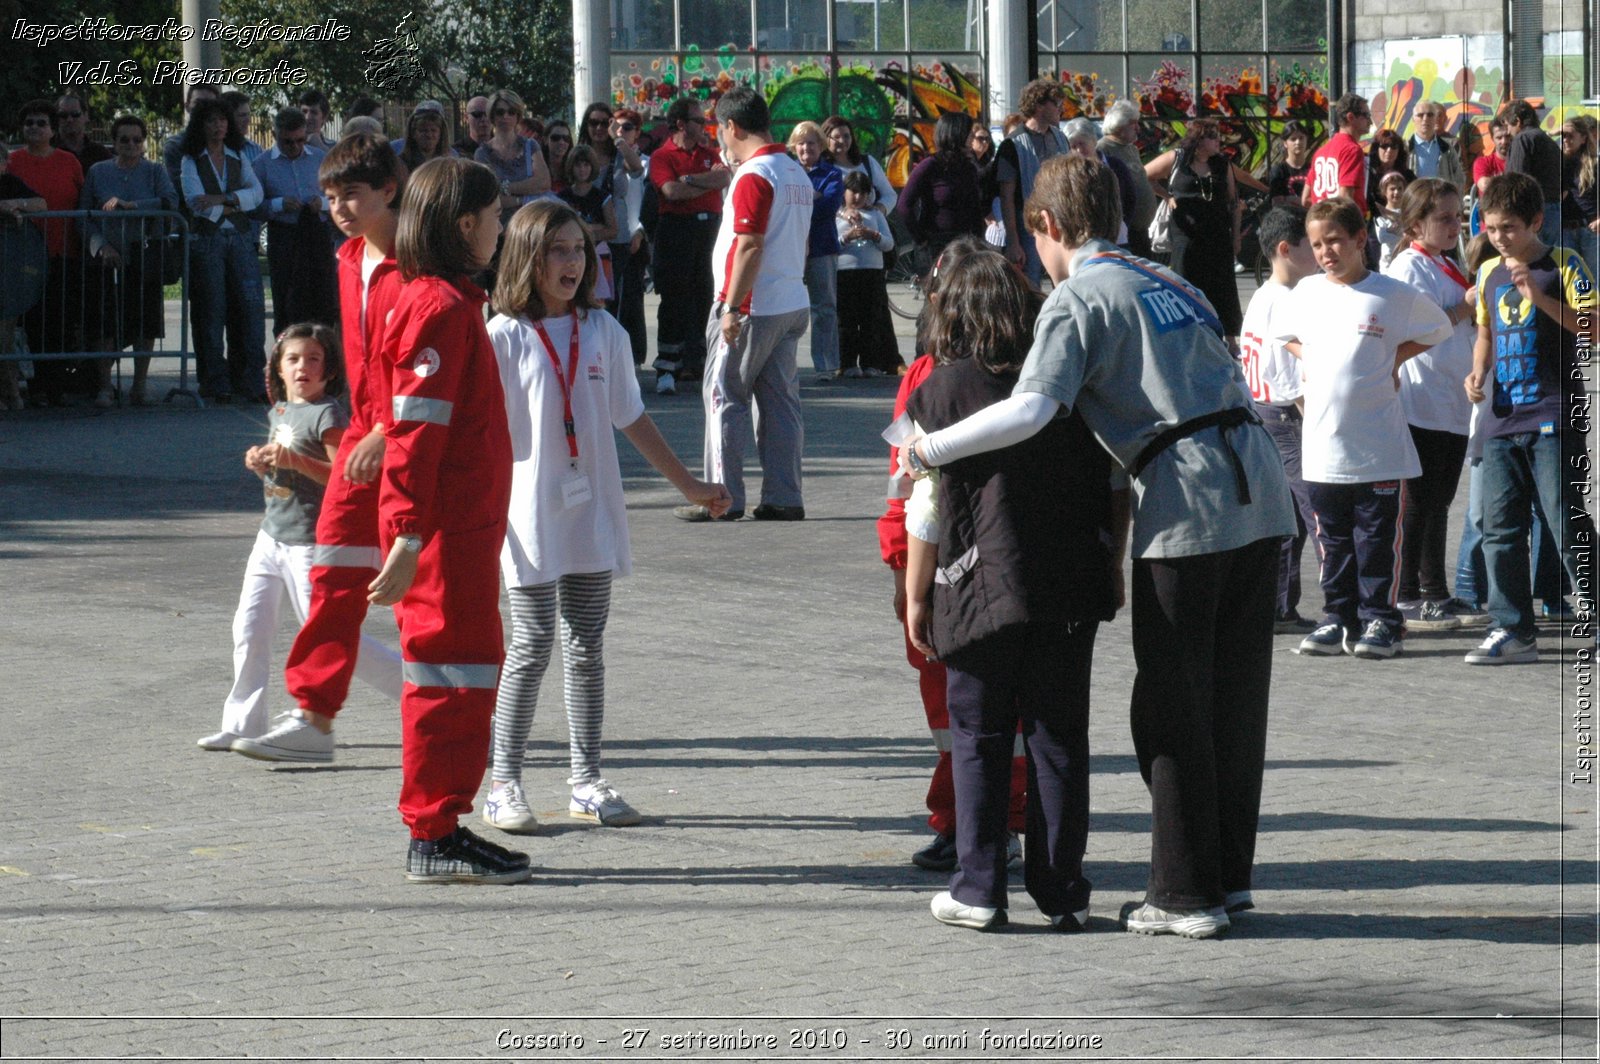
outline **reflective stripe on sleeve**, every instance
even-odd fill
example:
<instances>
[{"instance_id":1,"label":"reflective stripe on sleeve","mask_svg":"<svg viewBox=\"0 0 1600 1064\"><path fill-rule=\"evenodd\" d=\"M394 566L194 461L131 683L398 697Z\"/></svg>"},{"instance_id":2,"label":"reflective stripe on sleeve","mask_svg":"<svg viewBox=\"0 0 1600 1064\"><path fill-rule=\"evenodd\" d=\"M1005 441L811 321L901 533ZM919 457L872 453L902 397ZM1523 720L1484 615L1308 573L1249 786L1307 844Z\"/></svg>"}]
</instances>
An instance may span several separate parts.
<instances>
[{"instance_id":1,"label":"reflective stripe on sleeve","mask_svg":"<svg viewBox=\"0 0 1600 1064\"><path fill-rule=\"evenodd\" d=\"M393 413L396 421L415 421L449 426L453 411L453 402L446 400L412 396L395 395L393 399Z\"/></svg>"},{"instance_id":2,"label":"reflective stripe on sleeve","mask_svg":"<svg viewBox=\"0 0 1600 1064\"><path fill-rule=\"evenodd\" d=\"M417 687L494 689L498 682L500 666L493 664L435 664L404 661L402 665L403 681Z\"/></svg>"},{"instance_id":3,"label":"reflective stripe on sleeve","mask_svg":"<svg viewBox=\"0 0 1600 1064\"><path fill-rule=\"evenodd\" d=\"M312 565L323 567L342 567L363 568L377 570L382 568L383 554L377 546L363 546L315 544L312 553Z\"/></svg>"}]
</instances>

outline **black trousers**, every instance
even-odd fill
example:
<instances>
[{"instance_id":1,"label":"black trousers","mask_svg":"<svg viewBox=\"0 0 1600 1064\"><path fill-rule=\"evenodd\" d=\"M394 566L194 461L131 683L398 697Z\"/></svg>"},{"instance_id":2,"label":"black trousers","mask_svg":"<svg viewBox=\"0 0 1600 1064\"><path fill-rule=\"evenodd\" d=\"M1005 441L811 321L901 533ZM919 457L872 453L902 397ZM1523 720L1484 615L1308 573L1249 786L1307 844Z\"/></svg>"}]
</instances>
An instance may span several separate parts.
<instances>
[{"instance_id":1,"label":"black trousers","mask_svg":"<svg viewBox=\"0 0 1600 1064\"><path fill-rule=\"evenodd\" d=\"M1015 739L1020 718L1027 759L1025 887L1044 915L1070 914L1087 907L1092 884L1082 874L1089 814L1089 694L1096 621L1071 625L1039 623L990 639L945 659L955 799L958 870L951 879L951 895L963 904L1007 908L1007 825Z\"/></svg>"},{"instance_id":2,"label":"black trousers","mask_svg":"<svg viewBox=\"0 0 1600 1064\"><path fill-rule=\"evenodd\" d=\"M1228 551L1186 557L1135 559L1132 576L1132 638L1137 669L1131 705L1131 723L1136 756L1152 799L1152 859L1146 901L1169 911L1220 906L1226 892L1250 889L1261 794L1270 685L1274 605L1280 538L1274 536Z\"/></svg>"},{"instance_id":3,"label":"black trousers","mask_svg":"<svg viewBox=\"0 0 1600 1064\"><path fill-rule=\"evenodd\" d=\"M1307 483L1315 515L1325 619L1355 630L1374 620L1383 620L1396 627L1402 623L1402 615L1397 606L1397 578L1403 516L1407 508L1405 480L1350 484Z\"/></svg>"},{"instance_id":4,"label":"black trousers","mask_svg":"<svg viewBox=\"0 0 1600 1064\"><path fill-rule=\"evenodd\" d=\"M706 326L714 299L711 257L719 222L715 214L696 215L662 214L659 220L653 257L655 286L659 297L657 344L659 357L688 369L700 369L706 359L705 340Z\"/></svg>"},{"instance_id":5,"label":"black trousers","mask_svg":"<svg viewBox=\"0 0 1600 1064\"><path fill-rule=\"evenodd\" d=\"M1410 432L1422 466L1422 475L1407 482L1406 508L1402 518L1402 540L1398 597L1401 601L1446 599L1450 597L1446 557L1449 508L1457 491L1468 442L1466 435L1410 426Z\"/></svg>"},{"instance_id":6,"label":"black trousers","mask_svg":"<svg viewBox=\"0 0 1600 1064\"><path fill-rule=\"evenodd\" d=\"M836 303L840 336L841 370L856 367L888 370L885 365L902 364L889 315L884 271L880 269L839 270L836 282Z\"/></svg>"}]
</instances>

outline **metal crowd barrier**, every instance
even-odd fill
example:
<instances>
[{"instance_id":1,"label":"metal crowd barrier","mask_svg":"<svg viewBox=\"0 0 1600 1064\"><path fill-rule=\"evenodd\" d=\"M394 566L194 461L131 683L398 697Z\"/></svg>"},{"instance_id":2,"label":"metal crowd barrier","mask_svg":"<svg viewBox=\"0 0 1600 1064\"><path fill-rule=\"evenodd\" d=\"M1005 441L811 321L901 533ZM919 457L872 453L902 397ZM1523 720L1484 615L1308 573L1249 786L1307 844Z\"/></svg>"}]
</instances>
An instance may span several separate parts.
<instances>
[{"instance_id":1,"label":"metal crowd barrier","mask_svg":"<svg viewBox=\"0 0 1600 1064\"><path fill-rule=\"evenodd\" d=\"M190 323L189 224L180 212L165 210L73 210L24 213L16 223L0 219L0 362L39 362L116 359L120 380L120 360L129 357L178 358L180 384L167 392L166 401L181 395L203 405L190 382ZM167 308L164 289L172 283L180 286L176 307L177 347L167 346ZM90 254L90 235L96 231L120 251L116 265ZM58 226L71 257L48 254L47 228ZM150 351L136 347L148 341Z\"/></svg>"}]
</instances>

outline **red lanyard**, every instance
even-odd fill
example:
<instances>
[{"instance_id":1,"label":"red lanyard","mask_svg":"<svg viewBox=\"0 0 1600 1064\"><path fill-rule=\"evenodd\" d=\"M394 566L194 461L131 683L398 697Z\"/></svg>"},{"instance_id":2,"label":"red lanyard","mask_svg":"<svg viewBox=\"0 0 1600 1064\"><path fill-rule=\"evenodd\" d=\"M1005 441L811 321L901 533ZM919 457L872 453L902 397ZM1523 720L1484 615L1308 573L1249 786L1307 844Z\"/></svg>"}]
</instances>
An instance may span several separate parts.
<instances>
[{"instance_id":1,"label":"red lanyard","mask_svg":"<svg viewBox=\"0 0 1600 1064\"><path fill-rule=\"evenodd\" d=\"M1429 259L1447 276L1461 287L1464 291L1471 287L1471 283L1449 259L1433 253L1419 242L1413 241L1410 248Z\"/></svg>"},{"instance_id":2,"label":"red lanyard","mask_svg":"<svg viewBox=\"0 0 1600 1064\"><path fill-rule=\"evenodd\" d=\"M533 324L556 371L556 379L562 390L564 427L571 459L575 464L579 454L572 404L572 395L579 359L579 321L575 308L572 313L571 331L567 372L564 374L553 343L540 321Z\"/></svg>"}]
</instances>

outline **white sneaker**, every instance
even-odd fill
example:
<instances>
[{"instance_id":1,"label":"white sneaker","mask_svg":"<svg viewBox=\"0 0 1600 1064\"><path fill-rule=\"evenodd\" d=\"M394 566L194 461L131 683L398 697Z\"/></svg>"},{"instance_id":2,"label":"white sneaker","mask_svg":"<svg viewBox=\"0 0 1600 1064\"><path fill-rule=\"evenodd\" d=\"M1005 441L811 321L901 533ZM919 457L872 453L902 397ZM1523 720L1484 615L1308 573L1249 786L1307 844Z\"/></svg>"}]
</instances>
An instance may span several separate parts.
<instances>
[{"instance_id":1,"label":"white sneaker","mask_svg":"<svg viewBox=\"0 0 1600 1064\"><path fill-rule=\"evenodd\" d=\"M656 386L656 393L659 395L676 395L676 383L674 375L670 373L664 373L657 379Z\"/></svg>"},{"instance_id":2,"label":"white sneaker","mask_svg":"<svg viewBox=\"0 0 1600 1064\"><path fill-rule=\"evenodd\" d=\"M485 823L507 833L529 835L539 833L539 823L527 802L520 782L512 781L492 790L486 797L481 816Z\"/></svg>"},{"instance_id":3,"label":"white sneaker","mask_svg":"<svg viewBox=\"0 0 1600 1064\"><path fill-rule=\"evenodd\" d=\"M265 734L257 738L243 738L235 740L231 747L232 751L257 760L280 762L315 763L331 763L334 759L334 742L331 733L323 733L312 725L298 709L278 716L279 723Z\"/></svg>"},{"instance_id":4,"label":"white sneaker","mask_svg":"<svg viewBox=\"0 0 1600 1064\"><path fill-rule=\"evenodd\" d=\"M935 896L930 903L930 909L934 918L944 924L969 928L981 931L992 931L1006 926L1008 921L1007 914L1004 909L967 905L954 899L946 890Z\"/></svg>"},{"instance_id":5,"label":"white sneaker","mask_svg":"<svg viewBox=\"0 0 1600 1064\"><path fill-rule=\"evenodd\" d=\"M1465 655L1464 662L1474 665L1499 665L1537 662L1539 657L1537 644L1535 639L1524 640L1517 638L1506 628L1494 628L1482 644Z\"/></svg>"},{"instance_id":6,"label":"white sneaker","mask_svg":"<svg viewBox=\"0 0 1600 1064\"><path fill-rule=\"evenodd\" d=\"M1086 930L1090 908L1086 907L1076 913L1052 915L1048 918L1053 929L1061 933L1081 933Z\"/></svg>"},{"instance_id":7,"label":"white sneaker","mask_svg":"<svg viewBox=\"0 0 1600 1064\"><path fill-rule=\"evenodd\" d=\"M1223 907L1197 910L1167 911L1147 903L1128 913L1124 924L1129 932L1149 935L1172 934L1195 939L1213 937L1230 928L1229 918Z\"/></svg>"},{"instance_id":8,"label":"white sneaker","mask_svg":"<svg viewBox=\"0 0 1600 1064\"><path fill-rule=\"evenodd\" d=\"M591 784L574 786L569 807L569 814L572 818L596 822L604 826L629 826L639 824L642 816L605 780L600 779Z\"/></svg>"},{"instance_id":9,"label":"white sneaker","mask_svg":"<svg viewBox=\"0 0 1600 1064\"><path fill-rule=\"evenodd\" d=\"M229 730L223 730L216 733L202 738L197 741L197 745L202 749L209 751L231 751L233 742L244 737Z\"/></svg>"}]
</instances>

